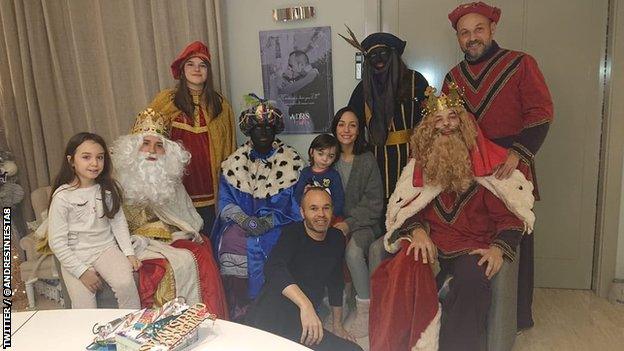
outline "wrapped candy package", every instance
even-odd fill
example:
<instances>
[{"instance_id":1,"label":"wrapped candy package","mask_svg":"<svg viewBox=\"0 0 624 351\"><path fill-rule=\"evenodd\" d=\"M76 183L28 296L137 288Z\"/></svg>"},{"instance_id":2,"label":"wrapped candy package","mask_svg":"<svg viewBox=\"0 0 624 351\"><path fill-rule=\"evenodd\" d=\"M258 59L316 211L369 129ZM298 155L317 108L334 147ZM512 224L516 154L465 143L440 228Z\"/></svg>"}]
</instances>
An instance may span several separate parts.
<instances>
[{"instance_id":1,"label":"wrapped candy package","mask_svg":"<svg viewBox=\"0 0 624 351\"><path fill-rule=\"evenodd\" d=\"M150 351L181 351L198 340L198 329L201 323L207 319L215 320L216 316L208 311L205 305L201 303L190 306L186 305L180 297L171 301L159 308L145 309L137 311L102 325L95 325L93 331L96 336L94 341L86 350Z\"/></svg>"}]
</instances>

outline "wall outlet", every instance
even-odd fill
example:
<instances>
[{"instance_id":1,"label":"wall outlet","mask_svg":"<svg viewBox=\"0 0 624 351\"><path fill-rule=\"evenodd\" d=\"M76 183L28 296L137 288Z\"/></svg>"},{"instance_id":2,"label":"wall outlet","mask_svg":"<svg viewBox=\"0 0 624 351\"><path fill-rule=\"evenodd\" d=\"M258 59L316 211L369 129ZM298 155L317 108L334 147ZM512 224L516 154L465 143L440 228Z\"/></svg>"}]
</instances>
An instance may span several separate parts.
<instances>
[{"instance_id":1,"label":"wall outlet","mask_svg":"<svg viewBox=\"0 0 624 351\"><path fill-rule=\"evenodd\" d=\"M364 58L363 54L360 52L356 52L355 57L355 79L360 80L362 79L362 72L363 68Z\"/></svg>"}]
</instances>

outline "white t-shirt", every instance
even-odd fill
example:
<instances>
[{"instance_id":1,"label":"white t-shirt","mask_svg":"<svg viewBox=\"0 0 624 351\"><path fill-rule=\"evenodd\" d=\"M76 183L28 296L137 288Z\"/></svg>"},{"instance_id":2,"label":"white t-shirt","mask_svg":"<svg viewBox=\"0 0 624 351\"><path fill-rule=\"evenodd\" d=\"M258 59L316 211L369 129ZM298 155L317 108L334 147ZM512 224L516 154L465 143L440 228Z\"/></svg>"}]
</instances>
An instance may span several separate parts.
<instances>
[{"instance_id":1,"label":"white t-shirt","mask_svg":"<svg viewBox=\"0 0 624 351\"><path fill-rule=\"evenodd\" d=\"M122 208L117 212L112 220L104 215L103 205L100 190L101 185L97 184L87 188L73 188L68 185L63 185L56 190L53 196L48 215L48 231L49 245L52 250L65 269L78 279L104 251L117 244L126 256L134 255L127 224ZM107 194L107 204L111 204L110 194Z\"/></svg>"}]
</instances>

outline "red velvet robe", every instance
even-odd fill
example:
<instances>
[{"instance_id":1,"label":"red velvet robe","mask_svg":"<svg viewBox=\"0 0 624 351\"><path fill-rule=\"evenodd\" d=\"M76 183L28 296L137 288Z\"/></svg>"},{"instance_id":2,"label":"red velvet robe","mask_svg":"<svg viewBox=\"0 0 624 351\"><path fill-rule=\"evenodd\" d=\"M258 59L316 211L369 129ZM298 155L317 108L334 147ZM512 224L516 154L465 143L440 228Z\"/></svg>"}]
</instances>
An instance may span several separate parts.
<instances>
[{"instance_id":1,"label":"red velvet robe","mask_svg":"<svg viewBox=\"0 0 624 351\"><path fill-rule=\"evenodd\" d=\"M430 225L430 237L443 256L448 257L454 257L476 249L488 249L493 243L501 248L509 257L514 258L509 243L503 238L498 236L506 231L520 232L519 237L524 230L524 225L522 221L509 211L503 202L488 190L475 182L467 191L459 195L449 192L444 192L439 195L412 219L422 222ZM407 221L403 227L407 227L411 221Z\"/></svg>"},{"instance_id":2,"label":"red velvet robe","mask_svg":"<svg viewBox=\"0 0 624 351\"><path fill-rule=\"evenodd\" d=\"M172 247L186 249L192 253L195 259L199 273L200 278L199 285L202 302L206 304L209 311L215 314L221 319L229 319L228 310L220 274L218 267L212 255L213 250L209 239L203 236L203 243L199 244L188 240L177 240L171 244ZM139 292L142 308L151 307L154 303L154 295L159 284L165 273L167 261L163 259L142 260L142 266L139 272Z\"/></svg>"},{"instance_id":3,"label":"red velvet robe","mask_svg":"<svg viewBox=\"0 0 624 351\"><path fill-rule=\"evenodd\" d=\"M213 187L213 181L211 172L210 155L210 139L207 130L207 125L203 110L200 108L196 108L194 118L187 117L184 113L180 113L174 120L171 127L171 140L179 141L184 145L185 149L193 155L186 169L183 179L183 183L185 188L192 200L195 207L203 207L215 204L215 193Z\"/></svg>"},{"instance_id":4,"label":"red velvet robe","mask_svg":"<svg viewBox=\"0 0 624 351\"><path fill-rule=\"evenodd\" d=\"M430 266L419 261L415 263L413 255L406 255L406 250L410 243L403 240L401 249L393 259L386 260L375 270L371 280L371 299L369 319L369 338L371 351L408 351L421 339L421 335L426 328L432 324L439 310L436 283ZM431 336L433 342L437 345L437 333Z\"/></svg>"},{"instance_id":5,"label":"red velvet robe","mask_svg":"<svg viewBox=\"0 0 624 351\"><path fill-rule=\"evenodd\" d=\"M430 267L414 260L413 254L406 255L407 241L403 241L401 250L391 259L384 261L374 273L371 280L371 303L369 320L371 351L392 350L408 350L419 341L424 330L431 323L438 309L437 291L434 277ZM483 186L475 183L469 190L459 195L447 192L441 193L422 210L404 223L401 230L409 231L414 224L427 222L430 227L430 237L443 257L454 257L478 248L488 248L492 245L496 245L509 257L513 259L516 252L511 248L516 246L524 229L524 223L506 208L503 202Z\"/></svg>"}]
</instances>

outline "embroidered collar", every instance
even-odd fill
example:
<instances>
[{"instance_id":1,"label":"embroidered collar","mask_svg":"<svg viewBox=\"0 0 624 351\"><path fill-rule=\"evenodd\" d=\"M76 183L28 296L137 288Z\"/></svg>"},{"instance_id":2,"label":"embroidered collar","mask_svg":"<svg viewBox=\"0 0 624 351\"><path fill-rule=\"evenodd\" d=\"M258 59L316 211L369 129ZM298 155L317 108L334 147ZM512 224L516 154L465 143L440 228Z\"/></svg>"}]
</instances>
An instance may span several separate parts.
<instances>
[{"instance_id":1,"label":"embroidered collar","mask_svg":"<svg viewBox=\"0 0 624 351\"><path fill-rule=\"evenodd\" d=\"M434 200L434 208L441 218L449 224L453 224L457 218L459 214L467 202L473 197L476 192L478 183L473 182L471 186L464 192L460 194L457 194L457 196L449 208L443 201L440 196L442 193L437 196Z\"/></svg>"}]
</instances>

